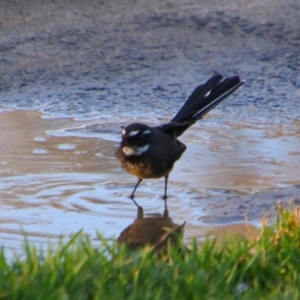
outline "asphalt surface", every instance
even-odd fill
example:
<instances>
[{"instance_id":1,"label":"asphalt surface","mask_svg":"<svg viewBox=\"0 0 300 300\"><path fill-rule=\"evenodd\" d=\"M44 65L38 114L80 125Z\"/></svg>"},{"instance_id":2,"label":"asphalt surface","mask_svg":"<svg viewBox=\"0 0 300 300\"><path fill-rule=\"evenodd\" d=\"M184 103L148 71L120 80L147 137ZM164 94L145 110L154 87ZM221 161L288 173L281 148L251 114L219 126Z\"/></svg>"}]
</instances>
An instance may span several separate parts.
<instances>
[{"instance_id":1,"label":"asphalt surface","mask_svg":"<svg viewBox=\"0 0 300 300\"><path fill-rule=\"evenodd\" d=\"M0 1L0 63L0 108L5 109L13 107L42 108L56 115L76 115L82 117L91 117L107 114L137 113L136 107L143 108L143 115L157 112L166 117L170 116L170 110L175 112L183 101L198 84L217 72L229 76L237 73L247 81L237 97L226 103L225 108L236 107L237 116L251 117L251 115L284 118L299 118L300 76L300 4L298 0L271 0L259 1L233 0L199 1L194 0L174 1L84 1Z\"/></svg>"}]
</instances>

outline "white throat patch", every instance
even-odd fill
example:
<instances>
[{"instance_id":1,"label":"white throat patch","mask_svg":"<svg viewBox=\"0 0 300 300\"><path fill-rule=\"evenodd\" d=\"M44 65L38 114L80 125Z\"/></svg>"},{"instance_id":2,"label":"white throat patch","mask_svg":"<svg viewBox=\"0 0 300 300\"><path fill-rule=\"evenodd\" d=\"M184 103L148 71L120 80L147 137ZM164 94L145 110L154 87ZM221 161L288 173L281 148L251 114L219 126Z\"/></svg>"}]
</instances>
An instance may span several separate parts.
<instances>
[{"instance_id":1,"label":"white throat patch","mask_svg":"<svg viewBox=\"0 0 300 300\"><path fill-rule=\"evenodd\" d=\"M149 148L149 145L144 145L146 146L138 147L132 147L126 146L122 148L123 153L127 156L139 156L146 152Z\"/></svg>"}]
</instances>

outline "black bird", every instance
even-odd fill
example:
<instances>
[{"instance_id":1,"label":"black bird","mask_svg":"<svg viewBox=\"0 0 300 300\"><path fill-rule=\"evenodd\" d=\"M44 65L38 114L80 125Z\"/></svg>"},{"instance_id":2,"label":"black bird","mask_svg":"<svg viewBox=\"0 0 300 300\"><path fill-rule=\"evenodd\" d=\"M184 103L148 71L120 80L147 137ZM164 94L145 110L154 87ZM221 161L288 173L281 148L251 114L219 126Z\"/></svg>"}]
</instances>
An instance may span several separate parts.
<instances>
[{"instance_id":1,"label":"black bird","mask_svg":"<svg viewBox=\"0 0 300 300\"><path fill-rule=\"evenodd\" d=\"M147 125L139 123L133 123L124 128L122 132L122 141L115 154L120 161L123 168L128 172L138 178L137 182L130 197L133 200L134 194L138 186L143 179L165 177L164 201L166 206L168 177L175 163L186 149L185 145L177 139L181 134L198 120L240 87L244 82L237 76L229 77L222 81L222 76L218 74L212 77L204 84L198 86L187 100L180 110L170 122L159 126L151 127Z\"/></svg>"}]
</instances>

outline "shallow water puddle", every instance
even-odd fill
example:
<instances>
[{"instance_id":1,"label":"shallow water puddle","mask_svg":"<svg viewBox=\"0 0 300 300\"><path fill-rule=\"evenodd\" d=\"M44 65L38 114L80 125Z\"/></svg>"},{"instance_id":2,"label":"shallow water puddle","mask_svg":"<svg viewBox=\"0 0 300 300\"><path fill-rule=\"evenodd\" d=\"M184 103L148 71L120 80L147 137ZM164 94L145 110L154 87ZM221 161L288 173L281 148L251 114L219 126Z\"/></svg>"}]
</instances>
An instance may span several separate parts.
<instances>
[{"instance_id":1,"label":"shallow water puddle","mask_svg":"<svg viewBox=\"0 0 300 300\"><path fill-rule=\"evenodd\" d=\"M114 152L119 140L121 124L103 118L93 121L77 121L67 118L43 118L39 111L14 111L0 113L0 243L9 248L18 249L23 241L22 230L27 233L31 242L38 244L64 236L69 236L82 229L95 240L97 230L108 238L116 238L124 228L136 219L136 208L128 197L131 192L136 180L121 169L118 162L114 157ZM188 145L188 150L177 164L170 177L168 207L174 222L180 224L187 220L185 240L195 237L201 240L209 232L215 235L223 235L227 230L247 235L239 210L245 194L268 191L294 183L300 183L300 124L296 121L288 125L266 125L255 122L251 125L244 123L217 123L213 117L204 120L188 131L181 140ZM146 213L162 213L163 205L162 198L164 180L143 181L136 194L136 201L144 208ZM224 219L222 214L217 214L218 200L236 197L239 205L230 207L231 212L235 210L240 219ZM214 222L208 226L204 221L208 216L214 216ZM251 216L251 210L247 218L253 223L258 221L257 216ZM215 203L215 211L204 207L209 203Z\"/></svg>"}]
</instances>

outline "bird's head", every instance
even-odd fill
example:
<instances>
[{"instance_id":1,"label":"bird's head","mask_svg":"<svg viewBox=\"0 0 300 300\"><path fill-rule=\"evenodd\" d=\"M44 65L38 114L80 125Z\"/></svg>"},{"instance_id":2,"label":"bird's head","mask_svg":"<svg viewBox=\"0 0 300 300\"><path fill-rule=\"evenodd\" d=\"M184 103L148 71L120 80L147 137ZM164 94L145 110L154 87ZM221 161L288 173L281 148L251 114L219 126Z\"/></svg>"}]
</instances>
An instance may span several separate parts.
<instances>
[{"instance_id":1,"label":"bird's head","mask_svg":"<svg viewBox=\"0 0 300 300\"><path fill-rule=\"evenodd\" d=\"M123 153L127 156L139 156L144 154L149 149L150 145L150 140L152 132L152 128L144 124L137 123L133 123L122 129L122 138L121 145Z\"/></svg>"}]
</instances>

